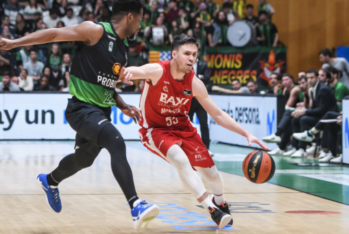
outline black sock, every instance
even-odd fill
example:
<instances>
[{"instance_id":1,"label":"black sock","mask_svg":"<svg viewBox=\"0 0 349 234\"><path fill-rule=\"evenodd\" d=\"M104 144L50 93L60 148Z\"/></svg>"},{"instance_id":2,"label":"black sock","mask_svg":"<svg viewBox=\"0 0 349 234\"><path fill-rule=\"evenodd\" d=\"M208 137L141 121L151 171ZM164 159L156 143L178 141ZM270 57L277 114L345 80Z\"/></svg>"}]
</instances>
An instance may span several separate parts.
<instances>
[{"instance_id":1,"label":"black sock","mask_svg":"<svg viewBox=\"0 0 349 234\"><path fill-rule=\"evenodd\" d=\"M58 186L59 182L58 184L53 178L51 173L47 175L47 181L50 186Z\"/></svg>"},{"instance_id":2,"label":"black sock","mask_svg":"<svg viewBox=\"0 0 349 234\"><path fill-rule=\"evenodd\" d=\"M133 205L135 201L139 199L137 195L134 196L128 200L128 202L130 206L131 210L132 209L135 207Z\"/></svg>"}]
</instances>

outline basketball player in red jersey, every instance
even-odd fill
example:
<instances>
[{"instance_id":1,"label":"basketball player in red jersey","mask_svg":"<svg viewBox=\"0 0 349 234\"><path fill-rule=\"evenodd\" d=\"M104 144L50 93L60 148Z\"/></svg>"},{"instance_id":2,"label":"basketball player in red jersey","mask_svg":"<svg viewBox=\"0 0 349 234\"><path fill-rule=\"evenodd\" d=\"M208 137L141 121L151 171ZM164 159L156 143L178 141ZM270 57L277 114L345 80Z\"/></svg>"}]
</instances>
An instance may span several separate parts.
<instances>
[{"instance_id":1,"label":"basketball player in red jersey","mask_svg":"<svg viewBox=\"0 0 349 234\"><path fill-rule=\"evenodd\" d=\"M198 41L192 37L183 34L175 37L172 46L172 61L164 61L154 64L149 64L139 67L126 67L120 79L125 83L132 84L131 80L138 79L147 79L142 92L140 103L141 117L140 124L142 128L139 131L142 143L148 149L173 165L176 169L184 185L193 195L209 212L220 229L228 224L232 225L232 218L227 204L224 198L224 191L223 180L207 150L196 130L189 121L188 114L192 97L196 97L199 102L218 124L247 138L248 144L256 143L266 150L269 150L261 141L241 127L234 119L217 107L208 94L203 82L196 77L192 68L198 54ZM193 168L199 172L206 180L214 196L209 198L203 183Z\"/></svg>"}]
</instances>

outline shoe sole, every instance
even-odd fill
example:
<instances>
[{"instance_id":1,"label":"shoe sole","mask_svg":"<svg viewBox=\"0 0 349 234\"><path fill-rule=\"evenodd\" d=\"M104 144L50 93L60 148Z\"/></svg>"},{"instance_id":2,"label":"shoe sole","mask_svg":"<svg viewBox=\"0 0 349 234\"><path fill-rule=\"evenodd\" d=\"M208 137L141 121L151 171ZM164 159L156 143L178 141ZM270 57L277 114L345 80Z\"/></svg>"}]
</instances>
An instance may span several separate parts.
<instances>
[{"instance_id":1,"label":"shoe sole","mask_svg":"<svg viewBox=\"0 0 349 234\"><path fill-rule=\"evenodd\" d=\"M309 141L310 140L305 140L301 138L293 136L294 138L300 141L307 142L309 142L309 143L313 141L313 139L312 139Z\"/></svg>"},{"instance_id":2,"label":"shoe sole","mask_svg":"<svg viewBox=\"0 0 349 234\"><path fill-rule=\"evenodd\" d=\"M232 216L227 214L228 215L224 215L221 220L218 226L220 230L229 224L232 219Z\"/></svg>"},{"instance_id":3,"label":"shoe sole","mask_svg":"<svg viewBox=\"0 0 349 234\"><path fill-rule=\"evenodd\" d=\"M37 185L44 194L46 199L45 199L47 204L51 210L52 210L56 213L61 213L59 212L61 211L57 212L54 210L52 208L49 203L46 192L44 190L42 187L42 184L39 178L38 177L37 175L36 179L36 183Z\"/></svg>"},{"instance_id":4,"label":"shoe sole","mask_svg":"<svg viewBox=\"0 0 349 234\"><path fill-rule=\"evenodd\" d=\"M265 140L263 139L264 142L269 143L281 143L281 141L269 140Z\"/></svg>"},{"instance_id":5,"label":"shoe sole","mask_svg":"<svg viewBox=\"0 0 349 234\"><path fill-rule=\"evenodd\" d=\"M142 231L146 229L149 222L154 219L159 215L159 207L155 205L153 205L153 207L148 209L144 212L140 218L140 220L138 224L134 229L137 231Z\"/></svg>"}]
</instances>

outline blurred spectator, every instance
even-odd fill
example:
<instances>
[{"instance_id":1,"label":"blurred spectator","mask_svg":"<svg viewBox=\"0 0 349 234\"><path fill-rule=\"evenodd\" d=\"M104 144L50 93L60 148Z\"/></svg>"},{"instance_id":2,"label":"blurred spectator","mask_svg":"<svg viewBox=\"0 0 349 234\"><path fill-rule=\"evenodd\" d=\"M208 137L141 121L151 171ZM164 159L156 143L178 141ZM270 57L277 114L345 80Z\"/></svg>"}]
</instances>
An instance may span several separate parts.
<instances>
[{"instance_id":1,"label":"blurred spectator","mask_svg":"<svg viewBox=\"0 0 349 234\"><path fill-rule=\"evenodd\" d=\"M55 89L51 86L49 84L50 80L48 76L44 75L42 75L39 80L39 81L36 86L35 84L34 90L37 91L55 91Z\"/></svg>"},{"instance_id":2,"label":"blurred spectator","mask_svg":"<svg viewBox=\"0 0 349 234\"><path fill-rule=\"evenodd\" d=\"M30 61L24 64L23 67L25 69L28 71L28 75L31 76L32 76L33 80L35 81L39 80L44 67L44 64L41 62L37 60L37 51L33 49L31 49L29 55L30 53Z\"/></svg>"},{"instance_id":3,"label":"blurred spectator","mask_svg":"<svg viewBox=\"0 0 349 234\"><path fill-rule=\"evenodd\" d=\"M196 20L196 19L198 16L200 12L200 5L202 1L200 0L195 0L195 3L193 11L190 12L190 17L192 20L193 18L195 22Z\"/></svg>"},{"instance_id":4,"label":"blurred spectator","mask_svg":"<svg viewBox=\"0 0 349 234\"><path fill-rule=\"evenodd\" d=\"M211 16L207 11L207 7L206 3L202 2L200 5L200 10L196 17L197 17L196 20L198 23L199 21L202 27L205 26L210 26L211 22Z\"/></svg>"},{"instance_id":5,"label":"blurred spectator","mask_svg":"<svg viewBox=\"0 0 349 234\"><path fill-rule=\"evenodd\" d=\"M332 67L328 67L326 70L331 73L331 78L329 81L329 86L333 88L336 100L337 100L337 104L339 112L343 111L342 110L342 101L345 96L349 95L349 91L348 87L343 84L340 80L342 72L339 70L331 66Z\"/></svg>"},{"instance_id":6,"label":"blurred spectator","mask_svg":"<svg viewBox=\"0 0 349 234\"><path fill-rule=\"evenodd\" d=\"M30 50L34 47L32 46L24 46L26 47L22 47L22 48L17 54L16 58L16 62L17 66L21 69L23 69L23 65L28 62L30 61Z\"/></svg>"},{"instance_id":7,"label":"blurred spectator","mask_svg":"<svg viewBox=\"0 0 349 234\"><path fill-rule=\"evenodd\" d=\"M193 33L193 37L197 39L198 41L199 39L200 45L202 45L203 48L205 44L206 32L204 30L203 31L199 22L196 22L194 28Z\"/></svg>"},{"instance_id":8,"label":"blurred spectator","mask_svg":"<svg viewBox=\"0 0 349 234\"><path fill-rule=\"evenodd\" d=\"M157 2L157 6L158 12L161 12L168 11L169 0L151 0L148 2L150 3L146 5L146 10L148 10L151 8L149 7L153 5L151 4L155 1Z\"/></svg>"},{"instance_id":9,"label":"blurred spectator","mask_svg":"<svg viewBox=\"0 0 349 234\"><path fill-rule=\"evenodd\" d=\"M138 88L140 89L137 89L141 92L143 89L145 84L145 80L140 80L138 84Z\"/></svg>"},{"instance_id":10,"label":"blurred spectator","mask_svg":"<svg viewBox=\"0 0 349 234\"><path fill-rule=\"evenodd\" d=\"M346 85L348 88L349 86L349 65L348 61L344 58L334 58L333 54L330 49L325 48L319 52L319 57L321 62L323 63L322 68L325 69L331 66L335 67L337 69L342 71L342 77L340 81Z\"/></svg>"},{"instance_id":11,"label":"blurred spectator","mask_svg":"<svg viewBox=\"0 0 349 234\"><path fill-rule=\"evenodd\" d=\"M235 17L232 10L232 4L228 2L225 2L223 5L223 11L226 15L227 19L229 23L230 26L234 21L235 19Z\"/></svg>"},{"instance_id":12,"label":"blurred spectator","mask_svg":"<svg viewBox=\"0 0 349 234\"><path fill-rule=\"evenodd\" d=\"M245 12L244 12L246 4L246 0L233 0L233 7L234 13L238 19L243 19L245 15Z\"/></svg>"},{"instance_id":13,"label":"blurred spectator","mask_svg":"<svg viewBox=\"0 0 349 234\"><path fill-rule=\"evenodd\" d=\"M49 66L45 66L43 70L42 74L47 76L50 80L49 84L57 90L58 90L60 86L59 84L61 80L61 76L60 76L59 72L53 72L51 68Z\"/></svg>"},{"instance_id":14,"label":"blurred spectator","mask_svg":"<svg viewBox=\"0 0 349 234\"><path fill-rule=\"evenodd\" d=\"M90 21L96 23L96 19L94 14L90 12L88 16L88 21Z\"/></svg>"},{"instance_id":15,"label":"blurred spectator","mask_svg":"<svg viewBox=\"0 0 349 234\"><path fill-rule=\"evenodd\" d=\"M194 9L194 3L192 1L188 0L183 0L179 1L177 5L178 5L179 8L183 8L188 12L192 12Z\"/></svg>"},{"instance_id":16,"label":"blurred spectator","mask_svg":"<svg viewBox=\"0 0 349 234\"><path fill-rule=\"evenodd\" d=\"M18 37L22 37L26 34L24 33L30 32L30 25L26 23L26 22L23 15L22 14L18 14L16 20L16 24L14 28L15 30L15 36Z\"/></svg>"},{"instance_id":17,"label":"blurred spectator","mask_svg":"<svg viewBox=\"0 0 349 234\"><path fill-rule=\"evenodd\" d=\"M169 10L166 15L166 19L168 24L171 24L172 21L178 19L179 17L179 9L178 9L176 0L170 0L169 5Z\"/></svg>"},{"instance_id":18,"label":"blurred spectator","mask_svg":"<svg viewBox=\"0 0 349 234\"><path fill-rule=\"evenodd\" d=\"M189 21L190 19L185 8L180 8L179 11L179 18L177 19L178 25L182 32L182 33L187 34L190 36L194 35L190 29L190 25Z\"/></svg>"},{"instance_id":19,"label":"blurred spectator","mask_svg":"<svg viewBox=\"0 0 349 234\"><path fill-rule=\"evenodd\" d=\"M318 73L318 75L319 81L327 85L329 82L331 78L331 73L324 69L320 69Z\"/></svg>"},{"instance_id":20,"label":"blurred spectator","mask_svg":"<svg viewBox=\"0 0 349 234\"><path fill-rule=\"evenodd\" d=\"M220 11L212 24L207 31L207 34L208 44L210 47L221 46L225 46L229 44L227 38L227 34L228 22L225 13L222 11Z\"/></svg>"},{"instance_id":21,"label":"blurred spectator","mask_svg":"<svg viewBox=\"0 0 349 234\"><path fill-rule=\"evenodd\" d=\"M306 72L304 71L300 71L298 74L298 79L302 77L302 76L306 76Z\"/></svg>"},{"instance_id":22,"label":"blurred spectator","mask_svg":"<svg viewBox=\"0 0 349 234\"><path fill-rule=\"evenodd\" d=\"M256 82L251 79L247 82L247 86L250 92L250 94L260 94L261 91L258 88L257 82Z\"/></svg>"},{"instance_id":23,"label":"blurred spectator","mask_svg":"<svg viewBox=\"0 0 349 234\"><path fill-rule=\"evenodd\" d=\"M150 20L150 12L148 11L144 11L142 20L141 20L140 24L141 28L140 26L140 33L142 37L144 34L145 27L146 28L148 27L152 24Z\"/></svg>"},{"instance_id":24,"label":"blurred spectator","mask_svg":"<svg viewBox=\"0 0 349 234\"><path fill-rule=\"evenodd\" d=\"M85 7L84 7L80 10L78 18L78 23L80 23L84 21L87 21L88 19L89 13L90 13L88 9Z\"/></svg>"},{"instance_id":25,"label":"blurred spectator","mask_svg":"<svg viewBox=\"0 0 349 234\"><path fill-rule=\"evenodd\" d=\"M271 23L269 18L266 12L265 11L261 11L259 15L260 23L257 28L257 39L259 42L260 46L261 46L272 47L270 46L276 47L279 39L278 31L276 26L272 23Z\"/></svg>"},{"instance_id":26,"label":"blurred spectator","mask_svg":"<svg viewBox=\"0 0 349 234\"><path fill-rule=\"evenodd\" d=\"M67 53L63 55L63 59L61 69L61 74L65 74L65 71L69 71L69 72L71 71L71 67L72 63L70 54Z\"/></svg>"},{"instance_id":27,"label":"blurred spectator","mask_svg":"<svg viewBox=\"0 0 349 234\"><path fill-rule=\"evenodd\" d=\"M35 20L35 26L34 31L37 31L42 30L43 20L42 19L39 19Z\"/></svg>"},{"instance_id":28,"label":"blurred spectator","mask_svg":"<svg viewBox=\"0 0 349 234\"><path fill-rule=\"evenodd\" d=\"M258 14L260 14L260 12L265 11L270 19L271 19L271 17L275 12L275 11L271 4L267 3L266 0L259 0L260 4L257 8L258 10Z\"/></svg>"},{"instance_id":29,"label":"blurred spectator","mask_svg":"<svg viewBox=\"0 0 349 234\"><path fill-rule=\"evenodd\" d=\"M2 74L6 72L8 72L9 75L12 76L16 73L14 73L15 66L15 62L12 56L9 51L4 50L0 50L0 74Z\"/></svg>"},{"instance_id":30,"label":"blurred spectator","mask_svg":"<svg viewBox=\"0 0 349 234\"><path fill-rule=\"evenodd\" d=\"M54 0L53 3L53 9L58 9L59 11L59 17L63 17L66 13L66 12L68 5L67 0Z\"/></svg>"},{"instance_id":31,"label":"blurred spectator","mask_svg":"<svg viewBox=\"0 0 349 234\"><path fill-rule=\"evenodd\" d=\"M102 7L99 9L99 13L97 17L97 21L100 22L109 22L110 20L110 12L107 7Z\"/></svg>"},{"instance_id":32,"label":"blurred spectator","mask_svg":"<svg viewBox=\"0 0 349 234\"><path fill-rule=\"evenodd\" d=\"M4 38L11 39L11 40L15 39L13 34L10 33L10 29L9 26L3 26L1 36Z\"/></svg>"},{"instance_id":33,"label":"blurred spectator","mask_svg":"<svg viewBox=\"0 0 349 234\"><path fill-rule=\"evenodd\" d=\"M19 13L23 13L23 7L18 4L18 0L10 0L10 4L9 2L5 7L5 15L9 16L11 25L15 25L16 23L17 14Z\"/></svg>"},{"instance_id":34,"label":"blurred spectator","mask_svg":"<svg viewBox=\"0 0 349 234\"><path fill-rule=\"evenodd\" d=\"M64 75L62 80L60 81L63 81L64 85L60 90L60 91L65 92L69 92L69 85L70 79L70 75L69 71L65 71L67 72L63 73Z\"/></svg>"},{"instance_id":35,"label":"blurred spectator","mask_svg":"<svg viewBox=\"0 0 349 234\"><path fill-rule=\"evenodd\" d=\"M54 72L55 72L59 71L62 60L60 48L58 43L53 43L52 46L49 57L49 65Z\"/></svg>"},{"instance_id":36,"label":"blurred spectator","mask_svg":"<svg viewBox=\"0 0 349 234\"><path fill-rule=\"evenodd\" d=\"M23 14L25 19L28 20L34 20L34 13L39 12L41 15L42 11L42 8L39 6L38 5L36 0L28 0L28 4L24 9Z\"/></svg>"},{"instance_id":37,"label":"blurred spectator","mask_svg":"<svg viewBox=\"0 0 349 234\"><path fill-rule=\"evenodd\" d=\"M137 44L136 42L130 42L129 45L129 49L127 55L128 61L127 66L141 66L149 62L144 58L141 54L136 48Z\"/></svg>"},{"instance_id":38,"label":"blurred spectator","mask_svg":"<svg viewBox=\"0 0 349 234\"><path fill-rule=\"evenodd\" d=\"M27 70L23 69L22 69L19 74L19 87L24 89L24 91L33 91L34 85L33 80L31 76L28 76L28 74Z\"/></svg>"},{"instance_id":39,"label":"blurred spectator","mask_svg":"<svg viewBox=\"0 0 349 234\"><path fill-rule=\"evenodd\" d=\"M60 19L58 16L58 9L50 9L49 14L50 15L46 15L43 19L43 20L47 26L48 28L52 28L56 27L57 23Z\"/></svg>"},{"instance_id":40,"label":"blurred spectator","mask_svg":"<svg viewBox=\"0 0 349 234\"><path fill-rule=\"evenodd\" d=\"M232 90L219 87L220 86L212 86L212 91L217 91L225 93L242 93L249 94L250 92L249 88L245 86L242 86L239 79L236 79L232 80Z\"/></svg>"},{"instance_id":41,"label":"blurred spectator","mask_svg":"<svg viewBox=\"0 0 349 234\"><path fill-rule=\"evenodd\" d=\"M175 21L172 21L171 28L171 30L169 34L169 40L171 44L172 44L174 36L179 35L183 32L182 31L179 27L178 25L178 21L177 20L173 20Z\"/></svg>"},{"instance_id":42,"label":"blurred spectator","mask_svg":"<svg viewBox=\"0 0 349 234\"><path fill-rule=\"evenodd\" d=\"M62 21L63 21L66 27L73 25L78 24L78 20L76 16L75 17L72 9L73 8L68 8L66 12L66 16L62 17L61 20Z\"/></svg>"},{"instance_id":43,"label":"blurred spectator","mask_svg":"<svg viewBox=\"0 0 349 234\"><path fill-rule=\"evenodd\" d=\"M65 23L62 21L58 21L56 27L56 28L60 28L65 27Z\"/></svg>"},{"instance_id":44,"label":"blurred spectator","mask_svg":"<svg viewBox=\"0 0 349 234\"><path fill-rule=\"evenodd\" d=\"M10 20L9 16L5 15L4 14L1 18L1 22L0 33L2 33L4 27L7 26L9 29L10 32L14 37L15 33L14 28L13 30L11 26L10 28Z\"/></svg>"},{"instance_id":45,"label":"blurred spectator","mask_svg":"<svg viewBox=\"0 0 349 234\"><path fill-rule=\"evenodd\" d=\"M99 15L100 14L100 10L103 6L104 8L104 5L103 0L96 0L93 13L96 15Z\"/></svg>"},{"instance_id":46,"label":"blurred spectator","mask_svg":"<svg viewBox=\"0 0 349 234\"><path fill-rule=\"evenodd\" d=\"M153 1L153 3L152 1L149 9L150 13L150 22L151 24L155 24L157 19L159 15L158 8L158 3L157 1Z\"/></svg>"},{"instance_id":47,"label":"blurred spectator","mask_svg":"<svg viewBox=\"0 0 349 234\"><path fill-rule=\"evenodd\" d=\"M253 24L255 27L258 26L259 21L258 17L254 16L254 6L252 4L248 4L246 7L246 13L247 13L245 18L243 19Z\"/></svg>"},{"instance_id":48,"label":"blurred spectator","mask_svg":"<svg viewBox=\"0 0 349 234\"><path fill-rule=\"evenodd\" d=\"M144 32L147 41L154 45L161 45L165 42L167 37L168 37L168 33L167 28L164 24L164 18L159 16L157 20L156 19L156 24L149 27L145 29L145 34ZM164 31L160 34L157 34L155 39L153 36L154 36L153 31L155 29L161 29ZM163 38L160 38L161 37Z\"/></svg>"},{"instance_id":49,"label":"blurred spectator","mask_svg":"<svg viewBox=\"0 0 349 234\"><path fill-rule=\"evenodd\" d=\"M213 0L206 0L207 11L211 16L213 18L217 17L218 11L219 13L220 7L217 5L219 4L213 3Z\"/></svg>"},{"instance_id":50,"label":"blurred spectator","mask_svg":"<svg viewBox=\"0 0 349 234\"><path fill-rule=\"evenodd\" d=\"M2 73L3 75L2 82L0 82L0 91L20 91L20 87L16 84L11 82L10 79L10 74L7 72Z\"/></svg>"},{"instance_id":51,"label":"blurred spectator","mask_svg":"<svg viewBox=\"0 0 349 234\"><path fill-rule=\"evenodd\" d=\"M282 94L283 92L283 88L281 76L277 73L272 73L270 76L270 82L272 86L267 93L270 94Z\"/></svg>"},{"instance_id":52,"label":"blurred spectator","mask_svg":"<svg viewBox=\"0 0 349 234\"><path fill-rule=\"evenodd\" d=\"M19 78L16 76L12 76L10 80L11 82L19 86L19 82ZM24 89L20 87L19 87L20 89L20 91L24 91Z\"/></svg>"}]
</instances>

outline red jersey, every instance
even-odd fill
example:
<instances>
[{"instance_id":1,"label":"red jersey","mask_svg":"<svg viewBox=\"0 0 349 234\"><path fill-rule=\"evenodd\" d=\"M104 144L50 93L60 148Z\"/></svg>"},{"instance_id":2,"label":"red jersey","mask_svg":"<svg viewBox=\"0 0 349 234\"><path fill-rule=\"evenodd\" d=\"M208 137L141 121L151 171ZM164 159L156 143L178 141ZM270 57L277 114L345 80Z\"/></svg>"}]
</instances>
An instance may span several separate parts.
<instances>
[{"instance_id":1,"label":"red jersey","mask_svg":"<svg viewBox=\"0 0 349 234\"><path fill-rule=\"evenodd\" d=\"M175 81L170 72L170 61L162 61L157 63L163 67L163 74L156 85L152 85L147 82L146 81L143 89L140 102L140 109L142 117L139 124L144 128L165 128L176 129L186 127L191 124L188 115L190 108L192 96L192 81L195 74L193 70L185 75L185 78L181 81Z\"/></svg>"}]
</instances>

